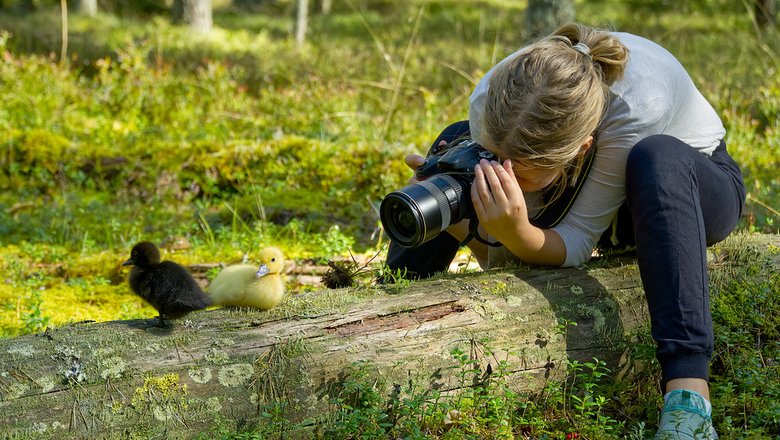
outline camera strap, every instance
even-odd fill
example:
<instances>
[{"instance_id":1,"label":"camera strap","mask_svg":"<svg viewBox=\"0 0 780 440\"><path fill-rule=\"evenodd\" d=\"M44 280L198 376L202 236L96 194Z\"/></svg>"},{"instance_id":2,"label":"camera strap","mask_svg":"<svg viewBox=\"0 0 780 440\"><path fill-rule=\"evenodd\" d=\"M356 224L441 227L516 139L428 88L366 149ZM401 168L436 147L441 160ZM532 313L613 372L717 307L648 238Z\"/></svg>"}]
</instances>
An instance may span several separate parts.
<instances>
[{"instance_id":1,"label":"camera strap","mask_svg":"<svg viewBox=\"0 0 780 440\"><path fill-rule=\"evenodd\" d=\"M467 245L472 239L476 239L479 242L488 246L493 247L499 247L503 245L499 242L490 242L486 239L481 237L478 232L478 220L475 216L469 220L469 233L465 239L458 245L461 247Z\"/></svg>"},{"instance_id":2,"label":"camera strap","mask_svg":"<svg viewBox=\"0 0 780 440\"><path fill-rule=\"evenodd\" d=\"M572 207L577 197L585 182L594 160L596 148L594 139L594 145L587 151L582 170L576 184L565 188L560 196L553 203L548 203L553 191L544 191L542 195L544 206L535 216L529 219L534 226L544 229L548 229L553 227L560 223Z\"/></svg>"}]
</instances>

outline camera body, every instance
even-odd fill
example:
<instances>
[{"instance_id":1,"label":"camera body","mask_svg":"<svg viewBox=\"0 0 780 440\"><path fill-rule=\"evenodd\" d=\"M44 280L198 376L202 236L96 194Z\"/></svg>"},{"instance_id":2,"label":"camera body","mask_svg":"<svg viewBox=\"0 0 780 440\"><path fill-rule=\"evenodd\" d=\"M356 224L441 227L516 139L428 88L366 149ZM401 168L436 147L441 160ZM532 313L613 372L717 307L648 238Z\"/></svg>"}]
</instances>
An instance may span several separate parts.
<instances>
[{"instance_id":1,"label":"camera body","mask_svg":"<svg viewBox=\"0 0 780 440\"><path fill-rule=\"evenodd\" d=\"M416 176L421 180L434 175L443 173L463 175L468 176L469 182L473 181L474 171L474 167L481 159L492 160L497 160L496 156L487 150L474 140L468 139L460 139L449 144L433 146L426 157L425 163L419 167L416 172Z\"/></svg>"},{"instance_id":2,"label":"camera body","mask_svg":"<svg viewBox=\"0 0 780 440\"><path fill-rule=\"evenodd\" d=\"M416 175L421 181L406 186L387 195L380 204L380 217L385 231L391 239L403 247L412 248L417 247L435 237L448 227L465 219L474 217L474 211L470 196L470 187L474 179L474 167L481 159L498 160L496 156L471 139L461 139L445 145L434 145L429 151L424 164L417 169Z\"/></svg>"}]
</instances>

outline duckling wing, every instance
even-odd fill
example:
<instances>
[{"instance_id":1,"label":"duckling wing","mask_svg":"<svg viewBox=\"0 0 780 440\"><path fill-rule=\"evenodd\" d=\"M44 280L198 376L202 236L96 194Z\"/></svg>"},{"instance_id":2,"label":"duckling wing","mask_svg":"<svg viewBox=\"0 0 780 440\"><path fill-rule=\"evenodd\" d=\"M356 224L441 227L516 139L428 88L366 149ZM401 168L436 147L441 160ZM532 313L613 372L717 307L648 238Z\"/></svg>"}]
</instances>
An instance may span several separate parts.
<instances>
[{"instance_id":1,"label":"duckling wing","mask_svg":"<svg viewBox=\"0 0 780 440\"><path fill-rule=\"evenodd\" d=\"M241 306L243 300L245 288L254 281L257 270L257 266L247 265L235 265L227 267L220 272L207 288L207 292L214 304L225 306Z\"/></svg>"},{"instance_id":2,"label":"duckling wing","mask_svg":"<svg viewBox=\"0 0 780 440\"><path fill-rule=\"evenodd\" d=\"M211 305L211 301L209 297L205 295L198 297L177 298L165 304L160 313L168 318L175 319L180 318L196 310L201 310Z\"/></svg>"},{"instance_id":3,"label":"duckling wing","mask_svg":"<svg viewBox=\"0 0 780 440\"><path fill-rule=\"evenodd\" d=\"M131 269L128 280L128 283L132 291L145 300L149 301L153 274L148 272L141 268L135 266Z\"/></svg>"},{"instance_id":4,"label":"duckling wing","mask_svg":"<svg viewBox=\"0 0 780 440\"><path fill-rule=\"evenodd\" d=\"M283 299L286 291L284 282L280 274L276 273L266 275L257 279L246 288L245 305L263 310L268 310L278 305Z\"/></svg>"},{"instance_id":5,"label":"duckling wing","mask_svg":"<svg viewBox=\"0 0 780 440\"><path fill-rule=\"evenodd\" d=\"M134 267L130 275L130 285L133 290L155 308L159 312L163 314L170 304L179 301L189 305L189 311L203 308L204 301L209 301L203 291L187 269L173 262L165 261L143 269Z\"/></svg>"}]
</instances>

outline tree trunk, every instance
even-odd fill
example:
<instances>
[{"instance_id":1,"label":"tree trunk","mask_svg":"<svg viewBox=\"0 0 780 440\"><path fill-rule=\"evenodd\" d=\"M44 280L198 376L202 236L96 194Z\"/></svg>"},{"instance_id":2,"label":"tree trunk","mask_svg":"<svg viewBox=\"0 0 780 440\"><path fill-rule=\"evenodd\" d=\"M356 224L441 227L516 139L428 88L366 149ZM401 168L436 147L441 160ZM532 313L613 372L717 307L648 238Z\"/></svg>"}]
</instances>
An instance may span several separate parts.
<instances>
[{"instance_id":1,"label":"tree trunk","mask_svg":"<svg viewBox=\"0 0 780 440\"><path fill-rule=\"evenodd\" d=\"M446 390L458 391L458 369L453 367L452 350L458 348L480 360L483 372L497 367L497 360L506 360L510 368L510 379L517 389L540 389L547 378L562 377L566 360L605 359L615 375L630 367L621 356L635 331L646 328L648 316L637 267L630 258L591 263L591 269L539 269L517 268L444 277L407 284L318 291L292 296L282 306L267 312L224 308L194 313L164 330L138 320L72 324L39 334L0 340L0 437L69 438L187 438L214 430L216 426L234 426L266 420L261 414L270 405L284 403L284 418L294 423L329 413L329 399L337 395L350 365L368 360L387 384L405 384L412 378L436 382ZM716 269L733 274L734 268L719 260ZM480 355L478 347L491 347L492 355ZM773 236L768 242L776 248L780 238ZM775 256L771 264L780 266Z\"/></svg>"},{"instance_id":2,"label":"tree trunk","mask_svg":"<svg viewBox=\"0 0 780 440\"><path fill-rule=\"evenodd\" d=\"M321 0L321 11L322 15L327 15L331 12L332 6L332 0Z\"/></svg>"},{"instance_id":3,"label":"tree trunk","mask_svg":"<svg viewBox=\"0 0 780 440\"><path fill-rule=\"evenodd\" d=\"M174 0L172 11L172 18L175 23L183 23L189 25L192 30L197 34L208 35L212 27L212 9L211 0Z\"/></svg>"},{"instance_id":4,"label":"tree trunk","mask_svg":"<svg viewBox=\"0 0 780 440\"><path fill-rule=\"evenodd\" d=\"M92 17L96 16L98 11L98 4L97 0L77 0L77 9L80 14Z\"/></svg>"},{"instance_id":5,"label":"tree trunk","mask_svg":"<svg viewBox=\"0 0 780 440\"><path fill-rule=\"evenodd\" d=\"M296 46L300 49L302 48L305 42L306 35L308 26L308 0L298 0L297 3L296 36Z\"/></svg>"},{"instance_id":6,"label":"tree trunk","mask_svg":"<svg viewBox=\"0 0 780 440\"><path fill-rule=\"evenodd\" d=\"M559 26L566 23L574 21L575 17L575 6L573 0L529 0L525 16L526 32L527 37L533 39L549 34Z\"/></svg>"}]
</instances>

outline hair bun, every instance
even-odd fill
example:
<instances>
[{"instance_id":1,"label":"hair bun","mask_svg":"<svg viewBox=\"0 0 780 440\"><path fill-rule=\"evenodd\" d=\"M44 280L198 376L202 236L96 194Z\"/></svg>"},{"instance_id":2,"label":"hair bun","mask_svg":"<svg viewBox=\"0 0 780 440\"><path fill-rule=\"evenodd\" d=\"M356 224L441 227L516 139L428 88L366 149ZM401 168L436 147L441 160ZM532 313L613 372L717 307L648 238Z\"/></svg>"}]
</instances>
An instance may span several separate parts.
<instances>
[{"instance_id":1,"label":"hair bun","mask_svg":"<svg viewBox=\"0 0 780 440\"><path fill-rule=\"evenodd\" d=\"M567 38L571 43L573 48L581 44L589 49L589 54L592 60L600 69L603 81L607 84L611 84L623 76L628 58L628 50L619 39L608 31L594 28L577 23L569 23L558 28L552 35Z\"/></svg>"}]
</instances>

